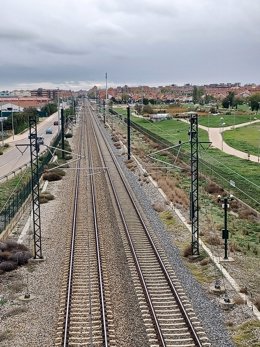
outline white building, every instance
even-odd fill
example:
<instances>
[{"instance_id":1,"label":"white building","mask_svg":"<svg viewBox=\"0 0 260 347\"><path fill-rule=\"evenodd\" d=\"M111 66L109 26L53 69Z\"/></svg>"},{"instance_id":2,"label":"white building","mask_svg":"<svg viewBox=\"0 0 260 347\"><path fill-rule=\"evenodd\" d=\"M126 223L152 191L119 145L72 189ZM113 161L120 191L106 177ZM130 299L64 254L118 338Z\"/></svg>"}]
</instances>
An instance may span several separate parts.
<instances>
[{"instance_id":1,"label":"white building","mask_svg":"<svg viewBox=\"0 0 260 347\"><path fill-rule=\"evenodd\" d=\"M24 108L18 105L11 103L0 103L0 108L1 112L23 112Z\"/></svg>"}]
</instances>

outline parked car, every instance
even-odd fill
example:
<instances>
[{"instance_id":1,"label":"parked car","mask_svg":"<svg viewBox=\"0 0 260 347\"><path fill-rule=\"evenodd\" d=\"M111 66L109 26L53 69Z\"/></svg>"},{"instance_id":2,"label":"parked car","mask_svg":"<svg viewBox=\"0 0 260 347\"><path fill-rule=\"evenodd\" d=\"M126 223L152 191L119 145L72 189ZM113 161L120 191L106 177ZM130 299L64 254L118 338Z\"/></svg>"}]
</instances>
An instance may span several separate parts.
<instances>
[{"instance_id":1,"label":"parked car","mask_svg":"<svg viewBox=\"0 0 260 347\"><path fill-rule=\"evenodd\" d=\"M52 128L47 128L46 130L46 134L52 134Z\"/></svg>"},{"instance_id":2,"label":"parked car","mask_svg":"<svg viewBox=\"0 0 260 347\"><path fill-rule=\"evenodd\" d=\"M54 121L53 125L54 124L56 126L59 124L58 121Z\"/></svg>"}]
</instances>

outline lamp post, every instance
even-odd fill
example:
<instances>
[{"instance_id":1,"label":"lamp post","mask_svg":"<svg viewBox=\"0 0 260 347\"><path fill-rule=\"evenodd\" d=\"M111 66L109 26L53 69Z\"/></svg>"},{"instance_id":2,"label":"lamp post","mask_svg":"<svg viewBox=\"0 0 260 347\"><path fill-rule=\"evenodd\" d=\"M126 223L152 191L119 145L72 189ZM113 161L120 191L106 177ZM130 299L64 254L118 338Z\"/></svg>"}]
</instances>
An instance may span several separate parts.
<instances>
[{"instance_id":1,"label":"lamp post","mask_svg":"<svg viewBox=\"0 0 260 347\"><path fill-rule=\"evenodd\" d=\"M2 104L1 107L1 111L0 109L1 114L1 118L0 116L1 122L1 127L2 141L2 147L4 147L4 141L3 126L3 122L4 120L2 116Z\"/></svg>"},{"instance_id":2,"label":"lamp post","mask_svg":"<svg viewBox=\"0 0 260 347\"><path fill-rule=\"evenodd\" d=\"M227 245L229 237L229 232L227 228L227 209L230 207L229 202L233 200L233 195L226 196L222 197L219 195L218 196L218 202L220 202L222 203L222 207L224 210L224 227L222 230L222 239L224 239L224 260L226 260L228 259L227 250L228 252Z\"/></svg>"},{"instance_id":3,"label":"lamp post","mask_svg":"<svg viewBox=\"0 0 260 347\"><path fill-rule=\"evenodd\" d=\"M58 87L57 93L57 97L58 111L57 109L58 113L58 135L60 132L60 104L59 93L59 89Z\"/></svg>"},{"instance_id":4,"label":"lamp post","mask_svg":"<svg viewBox=\"0 0 260 347\"><path fill-rule=\"evenodd\" d=\"M223 133L222 135L223 131L224 125L227 123L223 122L223 117L221 117L220 120L221 120L221 124L219 125L221 125L220 129L221 137L221 148L223 152Z\"/></svg>"}]
</instances>

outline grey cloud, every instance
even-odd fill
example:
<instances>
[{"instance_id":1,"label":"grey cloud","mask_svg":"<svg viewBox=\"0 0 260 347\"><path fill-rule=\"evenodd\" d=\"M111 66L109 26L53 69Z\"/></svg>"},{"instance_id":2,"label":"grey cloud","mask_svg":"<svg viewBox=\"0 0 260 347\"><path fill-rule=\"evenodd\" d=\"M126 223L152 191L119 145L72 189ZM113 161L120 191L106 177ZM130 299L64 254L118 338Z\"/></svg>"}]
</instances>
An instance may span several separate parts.
<instances>
[{"instance_id":1,"label":"grey cloud","mask_svg":"<svg viewBox=\"0 0 260 347\"><path fill-rule=\"evenodd\" d=\"M260 78L256 73L259 65L258 58L260 51L260 29L258 16L260 9L260 0L251 0L249 5L248 0L214 0L133 0L129 1L119 0L61 0L57 1L49 0L8 0L1 5L0 39L2 52L9 52L0 56L0 88L5 89L5 84L26 81L52 83L63 80L66 85L72 84L76 89L78 81L99 81L104 79L104 71L108 72L111 80L126 83L178 82L179 81L195 83L202 81L214 82L223 81L260 82Z\"/></svg>"}]
</instances>

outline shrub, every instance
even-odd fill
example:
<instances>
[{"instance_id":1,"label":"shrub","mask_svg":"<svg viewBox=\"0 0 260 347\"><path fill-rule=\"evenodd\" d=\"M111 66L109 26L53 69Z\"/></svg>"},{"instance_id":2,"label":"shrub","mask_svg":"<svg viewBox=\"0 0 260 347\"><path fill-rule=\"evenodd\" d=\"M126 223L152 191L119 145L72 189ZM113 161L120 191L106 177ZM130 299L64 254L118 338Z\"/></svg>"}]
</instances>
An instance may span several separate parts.
<instances>
[{"instance_id":1,"label":"shrub","mask_svg":"<svg viewBox=\"0 0 260 347\"><path fill-rule=\"evenodd\" d=\"M52 172L60 176L65 176L66 175L65 171L64 171L60 168L56 168L50 171L51 172Z\"/></svg>"},{"instance_id":2,"label":"shrub","mask_svg":"<svg viewBox=\"0 0 260 347\"><path fill-rule=\"evenodd\" d=\"M201 266L205 266L209 264L210 262L210 258L209 257L202 259L200 262L200 264Z\"/></svg>"},{"instance_id":3,"label":"shrub","mask_svg":"<svg viewBox=\"0 0 260 347\"><path fill-rule=\"evenodd\" d=\"M247 303L246 302L240 295L237 295L233 297L234 303L238 305L242 305Z\"/></svg>"},{"instance_id":4,"label":"shrub","mask_svg":"<svg viewBox=\"0 0 260 347\"><path fill-rule=\"evenodd\" d=\"M46 192L42 192L44 193L40 193L40 198L41 196L47 199L48 200L54 200L55 199L54 195L50 194L52 193Z\"/></svg>"},{"instance_id":5,"label":"shrub","mask_svg":"<svg viewBox=\"0 0 260 347\"><path fill-rule=\"evenodd\" d=\"M158 203L155 203L152 205L153 209L157 212L163 212L165 209L163 205L163 204L156 202Z\"/></svg>"},{"instance_id":6,"label":"shrub","mask_svg":"<svg viewBox=\"0 0 260 347\"><path fill-rule=\"evenodd\" d=\"M17 265L23 265L27 263L28 263L28 261L32 256L30 252L28 251L23 252L21 251L22 252L17 252L12 254L9 259L10 260L17 263Z\"/></svg>"},{"instance_id":7,"label":"shrub","mask_svg":"<svg viewBox=\"0 0 260 347\"><path fill-rule=\"evenodd\" d=\"M219 245L221 244L221 240L219 236L220 235L215 234L211 234L206 238L206 242L211 245Z\"/></svg>"},{"instance_id":8,"label":"shrub","mask_svg":"<svg viewBox=\"0 0 260 347\"><path fill-rule=\"evenodd\" d=\"M24 245L13 240L7 240L6 243L7 246L7 250L12 252L21 251L29 251L27 246Z\"/></svg>"},{"instance_id":9,"label":"shrub","mask_svg":"<svg viewBox=\"0 0 260 347\"><path fill-rule=\"evenodd\" d=\"M5 252L0 252L0 262L8 260L12 254L12 253L8 251L3 251Z\"/></svg>"},{"instance_id":10,"label":"shrub","mask_svg":"<svg viewBox=\"0 0 260 347\"><path fill-rule=\"evenodd\" d=\"M247 287L242 287L244 288L240 288L240 293L248 294L248 290Z\"/></svg>"},{"instance_id":11,"label":"shrub","mask_svg":"<svg viewBox=\"0 0 260 347\"><path fill-rule=\"evenodd\" d=\"M73 137L72 133L67 133L66 135L65 133L65 138L72 138Z\"/></svg>"},{"instance_id":12,"label":"shrub","mask_svg":"<svg viewBox=\"0 0 260 347\"><path fill-rule=\"evenodd\" d=\"M187 245L183 250L183 255L184 257L188 257L192 255L192 248L191 244Z\"/></svg>"},{"instance_id":13,"label":"shrub","mask_svg":"<svg viewBox=\"0 0 260 347\"><path fill-rule=\"evenodd\" d=\"M43 174L43 180L52 181L57 181L62 179L62 176L59 175L55 173L51 172L47 172Z\"/></svg>"},{"instance_id":14,"label":"shrub","mask_svg":"<svg viewBox=\"0 0 260 347\"><path fill-rule=\"evenodd\" d=\"M42 196L40 196L39 199L39 203L42 204L47 203L49 201L46 197Z\"/></svg>"},{"instance_id":15,"label":"shrub","mask_svg":"<svg viewBox=\"0 0 260 347\"><path fill-rule=\"evenodd\" d=\"M0 270L7 272L15 270L18 266L19 265L15 262L11 261L5 261L1 263L0 264Z\"/></svg>"},{"instance_id":16,"label":"shrub","mask_svg":"<svg viewBox=\"0 0 260 347\"><path fill-rule=\"evenodd\" d=\"M7 250L8 247L6 243L2 242L0 242L0 251L4 251Z\"/></svg>"},{"instance_id":17,"label":"shrub","mask_svg":"<svg viewBox=\"0 0 260 347\"><path fill-rule=\"evenodd\" d=\"M223 193L224 190L216 184L213 182L208 183L205 187L205 190L210 194L219 194Z\"/></svg>"}]
</instances>

